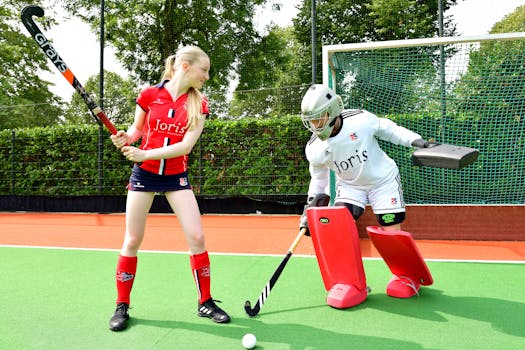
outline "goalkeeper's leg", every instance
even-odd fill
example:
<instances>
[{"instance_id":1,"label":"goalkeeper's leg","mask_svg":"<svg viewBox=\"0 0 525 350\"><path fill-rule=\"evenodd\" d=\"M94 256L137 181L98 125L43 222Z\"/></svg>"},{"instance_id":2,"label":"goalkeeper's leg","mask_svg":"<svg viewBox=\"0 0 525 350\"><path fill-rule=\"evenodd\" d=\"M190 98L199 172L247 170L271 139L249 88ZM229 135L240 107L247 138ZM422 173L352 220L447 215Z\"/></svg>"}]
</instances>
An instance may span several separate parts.
<instances>
[{"instance_id":1,"label":"goalkeeper's leg","mask_svg":"<svg viewBox=\"0 0 525 350\"><path fill-rule=\"evenodd\" d=\"M405 218L405 208L399 176L397 175L393 181L387 182L381 186L371 189L369 193L369 200L378 221L381 227L373 226L367 227L367 231L372 242L394 275L387 286L387 294L393 297L408 298L418 294L420 285L432 285L432 277L410 233L401 230L401 224Z\"/></svg>"},{"instance_id":2,"label":"goalkeeper's leg","mask_svg":"<svg viewBox=\"0 0 525 350\"><path fill-rule=\"evenodd\" d=\"M327 298L327 304L336 308L346 308L358 305L366 299L367 293L366 279L362 262L359 238L355 222L350 213L345 207L337 206L335 207L324 207L310 208L306 210L310 231L322 277L326 290L329 291Z\"/></svg>"},{"instance_id":3,"label":"goalkeeper's leg","mask_svg":"<svg viewBox=\"0 0 525 350\"><path fill-rule=\"evenodd\" d=\"M414 241L411 234L409 232L393 229L384 229L388 227L368 226L367 231L372 242L393 274L393 276L387 286L387 295L400 298L408 298L418 294L421 285L431 285L433 281L431 274Z\"/></svg>"}]
</instances>

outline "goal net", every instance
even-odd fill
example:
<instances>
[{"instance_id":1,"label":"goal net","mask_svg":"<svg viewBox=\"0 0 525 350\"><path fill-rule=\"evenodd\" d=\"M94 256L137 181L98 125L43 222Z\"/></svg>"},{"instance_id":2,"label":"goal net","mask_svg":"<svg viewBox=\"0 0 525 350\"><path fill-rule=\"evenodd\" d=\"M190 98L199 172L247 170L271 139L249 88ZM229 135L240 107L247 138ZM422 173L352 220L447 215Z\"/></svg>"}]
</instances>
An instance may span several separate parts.
<instances>
[{"instance_id":1,"label":"goal net","mask_svg":"<svg viewBox=\"0 0 525 350\"><path fill-rule=\"evenodd\" d=\"M455 144L479 149L480 155L476 162L460 170L442 169L412 166L410 155L413 150L381 141L383 148L397 163L400 169L406 202L412 204L525 204L525 33L508 33L471 37L449 37L323 46L323 81L342 96L347 108L365 109L381 117L392 119L398 124L421 134L423 138L441 143Z\"/></svg>"}]
</instances>

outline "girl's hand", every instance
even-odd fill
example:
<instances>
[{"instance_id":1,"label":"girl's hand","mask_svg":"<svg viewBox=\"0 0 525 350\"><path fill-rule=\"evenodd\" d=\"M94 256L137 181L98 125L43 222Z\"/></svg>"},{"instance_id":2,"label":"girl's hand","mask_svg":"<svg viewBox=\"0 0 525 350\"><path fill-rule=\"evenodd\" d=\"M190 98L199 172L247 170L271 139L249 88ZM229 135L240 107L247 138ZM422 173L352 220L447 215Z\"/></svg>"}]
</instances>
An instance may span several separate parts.
<instances>
[{"instance_id":1,"label":"girl's hand","mask_svg":"<svg viewBox=\"0 0 525 350\"><path fill-rule=\"evenodd\" d=\"M140 149L136 147L130 146L123 146L121 149L122 154L129 160L135 162L141 162L145 160L146 160L146 151Z\"/></svg>"},{"instance_id":2,"label":"girl's hand","mask_svg":"<svg viewBox=\"0 0 525 350\"><path fill-rule=\"evenodd\" d=\"M110 136L111 140L116 147L116 148L120 149L128 143L128 136L126 132L122 130L120 130L116 133L118 134L112 135Z\"/></svg>"}]
</instances>

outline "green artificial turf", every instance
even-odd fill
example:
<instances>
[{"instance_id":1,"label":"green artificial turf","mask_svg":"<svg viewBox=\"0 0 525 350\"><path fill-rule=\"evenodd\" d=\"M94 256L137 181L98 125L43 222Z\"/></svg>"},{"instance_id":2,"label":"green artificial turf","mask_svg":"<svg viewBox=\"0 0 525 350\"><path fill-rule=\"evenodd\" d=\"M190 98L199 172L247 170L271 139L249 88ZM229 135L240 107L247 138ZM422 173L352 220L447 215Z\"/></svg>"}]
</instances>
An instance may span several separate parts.
<instances>
[{"instance_id":1,"label":"green artificial turf","mask_svg":"<svg viewBox=\"0 0 525 350\"><path fill-rule=\"evenodd\" d=\"M384 290L391 274L382 260L364 260L367 284L373 289L364 303L351 309L337 310L326 305L326 294L315 258L293 256L257 317L249 318L243 310L245 299L255 303L262 289L283 257L273 256L216 255L211 252L212 294L233 319L230 324L215 324L210 320L196 316L197 297L187 254L141 252L133 291L130 326L127 330L117 333L109 331L108 322L114 310L116 293L114 273L118 252L107 251L0 247L0 350L44 349L48 350L77 349L242 349L241 338L246 333L254 333L258 340L256 349L278 350L283 349L401 349L405 350L428 349L506 349L525 349L525 264L449 262L428 262L435 284L421 289L420 296L404 300L387 297Z\"/></svg>"}]
</instances>

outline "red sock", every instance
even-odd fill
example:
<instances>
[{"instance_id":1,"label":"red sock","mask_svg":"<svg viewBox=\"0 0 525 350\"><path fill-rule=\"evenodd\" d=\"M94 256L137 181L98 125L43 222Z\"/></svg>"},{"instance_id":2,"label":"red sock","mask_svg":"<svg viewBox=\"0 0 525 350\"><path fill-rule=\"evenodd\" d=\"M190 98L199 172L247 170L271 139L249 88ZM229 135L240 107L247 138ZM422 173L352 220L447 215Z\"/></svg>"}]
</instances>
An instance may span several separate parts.
<instances>
[{"instance_id":1,"label":"red sock","mask_svg":"<svg viewBox=\"0 0 525 350\"><path fill-rule=\"evenodd\" d=\"M130 257L119 255L116 272L116 280L117 292L118 294L116 303L125 303L130 304L130 295L134 280L136 272L137 264L137 257Z\"/></svg>"},{"instance_id":2,"label":"red sock","mask_svg":"<svg viewBox=\"0 0 525 350\"><path fill-rule=\"evenodd\" d=\"M211 282L210 275L210 262L209 257L207 251L199 254L191 255L190 258L190 264L192 269L193 275L197 288L199 295L199 303L203 304L202 303L211 298L210 286Z\"/></svg>"}]
</instances>

